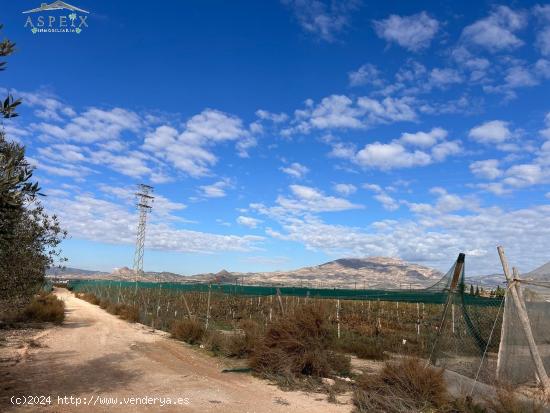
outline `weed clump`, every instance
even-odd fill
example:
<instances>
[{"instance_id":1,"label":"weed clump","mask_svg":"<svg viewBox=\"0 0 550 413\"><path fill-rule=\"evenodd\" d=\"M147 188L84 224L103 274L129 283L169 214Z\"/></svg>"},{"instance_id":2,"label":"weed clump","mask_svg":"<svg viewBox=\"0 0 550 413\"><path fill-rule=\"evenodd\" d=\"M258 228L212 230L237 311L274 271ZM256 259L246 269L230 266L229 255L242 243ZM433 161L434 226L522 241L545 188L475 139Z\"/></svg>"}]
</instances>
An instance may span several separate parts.
<instances>
[{"instance_id":1,"label":"weed clump","mask_svg":"<svg viewBox=\"0 0 550 413\"><path fill-rule=\"evenodd\" d=\"M225 354L230 357L241 358L249 357L254 351L254 350L259 344L262 338L262 331L260 325L256 322L252 320L244 320L239 324L240 331L236 334L226 338L225 343Z\"/></svg>"},{"instance_id":2,"label":"weed clump","mask_svg":"<svg viewBox=\"0 0 550 413\"><path fill-rule=\"evenodd\" d=\"M325 377L332 375L348 375L350 370L350 358L333 351L334 332L323 309L310 305L306 305L298 312L274 322L268 329L263 338L259 340L250 358L250 365L259 374L268 377L278 376L288 378L291 382L294 377L304 376Z\"/></svg>"},{"instance_id":3,"label":"weed clump","mask_svg":"<svg viewBox=\"0 0 550 413\"><path fill-rule=\"evenodd\" d=\"M186 319L180 320L174 322L171 327L171 331L172 337L186 342L190 344L197 344L201 342L205 334L205 328L199 321L191 319Z\"/></svg>"},{"instance_id":4,"label":"weed clump","mask_svg":"<svg viewBox=\"0 0 550 413\"><path fill-rule=\"evenodd\" d=\"M27 322L51 322L56 324L60 324L63 322L65 315L65 305L63 301L58 299L54 294L40 294L32 298L34 299L26 306L20 316L18 321Z\"/></svg>"},{"instance_id":5,"label":"weed clump","mask_svg":"<svg viewBox=\"0 0 550 413\"><path fill-rule=\"evenodd\" d=\"M415 358L407 358L400 361L392 362L387 362L381 372L376 375L363 375L358 381L358 386L354 393L353 401L358 413L378 411L391 413L435 411L448 411L450 400L443 375L443 370L427 366L425 362Z\"/></svg>"},{"instance_id":6,"label":"weed clump","mask_svg":"<svg viewBox=\"0 0 550 413\"><path fill-rule=\"evenodd\" d=\"M80 299L84 300L94 305L98 305L100 304L100 300L95 294L91 293L76 293L75 296Z\"/></svg>"}]
</instances>

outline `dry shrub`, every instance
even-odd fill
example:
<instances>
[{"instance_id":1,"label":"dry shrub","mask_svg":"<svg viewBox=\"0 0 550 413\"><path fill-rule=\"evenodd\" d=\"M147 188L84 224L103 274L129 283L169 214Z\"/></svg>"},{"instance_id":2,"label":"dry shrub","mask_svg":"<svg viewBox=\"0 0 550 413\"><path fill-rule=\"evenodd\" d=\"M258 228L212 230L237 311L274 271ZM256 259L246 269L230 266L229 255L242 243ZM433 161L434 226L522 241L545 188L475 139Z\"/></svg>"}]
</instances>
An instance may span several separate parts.
<instances>
[{"instance_id":1,"label":"dry shrub","mask_svg":"<svg viewBox=\"0 0 550 413\"><path fill-rule=\"evenodd\" d=\"M124 304L118 303L109 303L105 307L101 306L103 308L108 312L130 322L138 322L140 319L139 308L132 306Z\"/></svg>"},{"instance_id":2,"label":"dry shrub","mask_svg":"<svg viewBox=\"0 0 550 413\"><path fill-rule=\"evenodd\" d=\"M100 303L100 299L92 293L76 293L75 296L80 299L84 300L94 305L99 305Z\"/></svg>"},{"instance_id":3,"label":"dry shrub","mask_svg":"<svg viewBox=\"0 0 550 413\"><path fill-rule=\"evenodd\" d=\"M253 353L255 348L257 348L262 339L262 330L260 325L256 322L252 320L242 320L239 326L242 331L242 333L232 335L226 338L225 345L225 354L230 357L243 358L248 357Z\"/></svg>"},{"instance_id":4,"label":"dry shrub","mask_svg":"<svg viewBox=\"0 0 550 413\"><path fill-rule=\"evenodd\" d=\"M205 329L203 325L199 321L191 319L186 319L173 322L171 329L171 333L174 338L184 341L190 344L196 344L200 343L203 338L205 333Z\"/></svg>"},{"instance_id":5,"label":"dry shrub","mask_svg":"<svg viewBox=\"0 0 550 413\"><path fill-rule=\"evenodd\" d=\"M491 411L498 413L522 413L529 412L538 413L543 411L542 405L535 400L530 400L529 402L520 400L514 392L512 388L504 386L497 389L496 398L487 401L487 404Z\"/></svg>"},{"instance_id":6,"label":"dry shrub","mask_svg":"<svg viewBox=\"0 0 550 413\"><path fill-rule=\"evenodd\" d=\"M31 322L52 322L60 325L63 321L65 316L65 307L64 302L60 300L53 294L40 294L32 298L34 299L25 307L18 321Z\"/></svg>"},{"instance_id":7,"label":"dry shrub","mask_svg":"<svg viewBox=\"0 0 550 413\"><path fill-rule=\"evenodd\" d=\"M350 358L336 353L331 350L334 340L334 333L328 321L328 317L322 309L311 305L306 305L292 315L279 319L269 327L263 339L259 340L250 360L251 366L254 370L262 375L271 377L275 375L289 378L303 375L310 376L326 377L334 374L343 375L349 374L350 366Z\"/></svg>"},{"instance_id":8,"label":"dry shrub","mask_svg":"<svg viewBox=\"0 0 550 413\"><path fill-rule=\"evenodd\" d=\"M225 355L227 346L228 337L222 333L216 330L208 330L205 334L201 342L205 347L207 349L211 351L216 355Z\"/></svg>"},{"instance_id":9,"label":"dry shrub","mask_svg":"<svg viewBox=\"0 0 550 413\"><path fill-rule=\"evenodd\" d=\"M358 382L358 387L354 393L353 401L357 412L372 412L377 411L391 413L434 411L448 411L450 401L443 375L443 370L427 366L425 362L414 358L406 358L397 362L387 362L381 372L373 376L363 375Z\"/></svg>"}]
</instances>

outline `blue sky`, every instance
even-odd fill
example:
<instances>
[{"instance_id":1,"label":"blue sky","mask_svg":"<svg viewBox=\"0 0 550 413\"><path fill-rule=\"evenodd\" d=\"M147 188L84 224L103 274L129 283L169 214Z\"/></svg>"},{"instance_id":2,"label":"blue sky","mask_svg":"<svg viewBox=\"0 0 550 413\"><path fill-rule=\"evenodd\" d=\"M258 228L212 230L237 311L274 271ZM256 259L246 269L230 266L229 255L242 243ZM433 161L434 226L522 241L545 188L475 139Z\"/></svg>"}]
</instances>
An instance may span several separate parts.
<instances>
[{"instance_id":1,"label":"blue sky","mask_svg":"<svg viewBox=\"0 0 550 413\"><path fill-rule=\"evenodd\" d=\"M132 264L137 218L133 193L138 182L154 185L156 198L147 233L145 269L188 274L221 270L252 271L298 268L346 256L393 256L446 270L460 251L468 253L468 267L477 274L498 270L497 245L502 244L520 270L527 271L550 260L550 103L550 5L538 2L387 2L381 5L364 1L164 2L162 7L138 2L74 1L70 4L89 11L81 33L32 33L27 17L38 27L38 14L21 14L40 2L26 1L2 3L3 34L17 42L17 51L2 74L0 88L24 99L20 117L3 123L8 137L23 142L45 193L48 210L57 213L72 237L63 244L70 266L106 270ZM43 12L59 19L70 11Z\"/></svg>"}]
</instances>

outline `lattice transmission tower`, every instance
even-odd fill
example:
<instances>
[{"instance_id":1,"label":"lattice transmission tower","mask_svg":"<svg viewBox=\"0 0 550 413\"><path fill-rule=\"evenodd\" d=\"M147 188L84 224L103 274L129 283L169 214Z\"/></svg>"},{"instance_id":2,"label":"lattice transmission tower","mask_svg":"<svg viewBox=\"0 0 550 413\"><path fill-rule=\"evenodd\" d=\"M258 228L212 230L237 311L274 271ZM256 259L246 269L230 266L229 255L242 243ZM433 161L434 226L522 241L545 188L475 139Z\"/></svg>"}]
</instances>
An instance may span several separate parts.
<instances>
[{"instance_id":1,"label":"lattice transmission tower","mask_svg":"<svg viewBox=\"0 0 550 413\"><path fill-rule=\"evenodd\" d=\"M152 196L153 191L153 187L145 184L140 184L136 193L137 201L137 205L139 212L139 218L137 234L136 245L133 268L136 281L137 281L138 276L143 274L143 268L144 246L146 230L147 216L151 211L154 200L154 196Z\"/></svg>"}]
</instances>

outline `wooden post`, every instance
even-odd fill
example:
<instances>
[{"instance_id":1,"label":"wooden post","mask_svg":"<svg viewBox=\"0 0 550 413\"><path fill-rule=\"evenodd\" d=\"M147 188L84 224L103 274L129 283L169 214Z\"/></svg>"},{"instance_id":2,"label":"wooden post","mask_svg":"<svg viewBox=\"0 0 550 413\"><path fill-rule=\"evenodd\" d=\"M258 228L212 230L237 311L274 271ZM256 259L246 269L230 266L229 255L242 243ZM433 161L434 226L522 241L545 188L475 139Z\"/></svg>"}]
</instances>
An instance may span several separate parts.
<instances>
[{"instance_id":1,"label":"wooden post","mask_svg":"<svg viewBox=\"0 0 550 413\"><path fill-rule=\"evenodd\" d=\"M206 317L205 330L209 329L208 328L209 321L210 315L210 309L211 291L211 284L209 284L208 296L207 303L207 312Z\"/></svg>"},{"instance_id":2,"label":"wooden post","mask_svg":"<svg viewBox=\"0 0 550 413\"><path fill-rule=\"evenodd\" d=\"M182 293L182 298L188 315L189 319L192 319L192 314L189 307L184 293Z\"/></svg>"},{"instance_id":3,"label":"wooden post","mask_svg":"<svg viewBox=\"0 0 550 413\"><path fill-rule=\"evenodd\" d=\"M550 391L550 381L545 370L544 366L534 339L526 309L520 298L518 292L519 284L511 277L508 262L502 246L498 246L497 249L502 265L505 276L508 282L509 290L511 295L527 340L531 356L533 360L538 378L546 394Z\"/></svg>"},{"instance_id":4,"label":"wooden post","mask_svg":"<svg viewBox=\"0 0 550 413\"><path fill-rule=\"evenodd\" d=\"M281 295L280 289L277 287L276 291L281 313L283 316L285 313L284 308Z\"/></svg>"},{"instance_id":5,"label":"wooden post","mask_svg":"<svg viewBox=\"0 0 550 413\"><path fill-rule=\"evenodd\" d=\"M461 274L464 266L465 257L465 253L460 253L455 263L455 267L448 294L448 297L443 309L442 316L436 338L430 356L430 360L429 360L432 365L435 365L437 360L439 339L443 333L444 328L446 323L448 311L452 304L453 296L457 286Z\"/></svg>"},{"instance_id":6,"label":"wooden post","mask_svg":"<svg viewBox=\"0 0 550 413\"><path fill-rule=\"evenodd\" d=\"M340 301L338 298L336 308L337 330L337 336L339 340L340 338L341 333L340 330L340 318L339 314L340 306Z\"/></svg>"}]
</instances>

